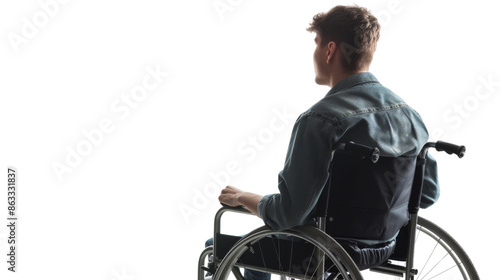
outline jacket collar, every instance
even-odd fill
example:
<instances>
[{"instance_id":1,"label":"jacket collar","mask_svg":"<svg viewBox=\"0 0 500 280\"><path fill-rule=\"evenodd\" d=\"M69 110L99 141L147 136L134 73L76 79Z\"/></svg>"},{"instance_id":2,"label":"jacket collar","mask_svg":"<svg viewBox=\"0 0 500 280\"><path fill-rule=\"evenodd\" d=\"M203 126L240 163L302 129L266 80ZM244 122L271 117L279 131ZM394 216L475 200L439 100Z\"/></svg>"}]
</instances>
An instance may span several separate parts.
<instances>
[{"instance_id":1,"label":"jacket collar","mask_svg":"<svg viewBox=\"0 0 500 280\"><path fill-rule=\"evenodd\" d=\"M378 83L378 81L372 73L368 72L362 72L350 76L342 80L335 85L327 94L327 96L330 95L334 94L342 90L343 90L365 83L374 83L372 82Z\"/></svg>"}]
</instances>

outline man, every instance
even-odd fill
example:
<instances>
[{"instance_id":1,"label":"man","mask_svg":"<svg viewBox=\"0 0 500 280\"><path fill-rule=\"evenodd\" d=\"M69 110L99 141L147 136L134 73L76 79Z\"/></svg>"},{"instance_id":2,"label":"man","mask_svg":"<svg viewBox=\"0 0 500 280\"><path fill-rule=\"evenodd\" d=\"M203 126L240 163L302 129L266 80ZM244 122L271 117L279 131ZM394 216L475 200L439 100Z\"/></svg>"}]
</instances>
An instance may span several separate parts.
<instances>
[{"instance_id":1,"label":"man","mask_svg":"<svg viewBox=\"0 0 500 280\"><path fill-rule=\"evenodd\" d=\"M307 223L329 176L328 170L331 160L331 152L336 144L352 141L365 145L379 148L383 157L416 156L429 137L421 117L399 97L379 83L375 77L368 71L380 35L380 26L376 18L365 8L354 6L336 6L326 13L315 15L308 31L316 33L315 41L316 47L313 57L317 84L331 87L326 96L299 117L294 126L283 170L279 174L279 193L263 196L245 191L229 186L222 190L219 199L221 203L231 206L243 206L254 214L262 218L267 225L277 230L282 230ZM439 196L435 161L430 157L426 165L426 177L421 206L425 208L433 204ZM369 245L390 241L396 237L392 236L387 240L356 240ZM258 274L259 279L266 279L264 275Z\"/></svg>"}]
</instances>

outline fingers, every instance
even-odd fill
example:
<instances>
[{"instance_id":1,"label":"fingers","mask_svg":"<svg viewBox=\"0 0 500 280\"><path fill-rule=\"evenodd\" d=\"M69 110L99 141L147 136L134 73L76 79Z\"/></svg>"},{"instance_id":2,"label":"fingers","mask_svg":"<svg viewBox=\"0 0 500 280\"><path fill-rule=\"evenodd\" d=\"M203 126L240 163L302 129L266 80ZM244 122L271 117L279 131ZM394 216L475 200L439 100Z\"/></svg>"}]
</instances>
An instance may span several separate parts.
<instances>
[{"instance_id":1,"label":"fingers","mask_svg":"<svg viewBox=\"0 0 500 280\"><path fill-rule=\"evenodd\" d=\"M225 186L227 187L223 189L222 192L225 193L233 193L240 192L242 191L232 186Z\"/></svg>"},{"instance_id":2,"label":"fingers","mask_svg":"<svg viewBox=\"0 0 500 280\"><path fill-rule=\"evenodd\" d=\"M221 192L221 194L226 194L231 195L229 194L234 194L242 192L242 191L234 187L230 186L226 186L226 188L224 188Z\"/></svg>"},{"instance_id":3,"label":"fingers","mask_svg":"<svg viewBox=\"0 0 500 280\"><path fill-rule=\"evenodd\" d=\"M239 206L239 204L235 203L235 198L234 200L235 194L221 194L219 197L219 201L224 204L229 206L234 207Z\"/></svg>"},{"instance_id":4,"label":"fingers","mask_svg":"<svg viewBox=\"0 0 500 280\"><path fill-rule=\"evenodd\" d=\"M219 199L220 202L229 206L235 207L240 205L238 202L238 198L242 191L238 189L231 186L228 186L222 190Z\"/></svg>"}]
</instances>

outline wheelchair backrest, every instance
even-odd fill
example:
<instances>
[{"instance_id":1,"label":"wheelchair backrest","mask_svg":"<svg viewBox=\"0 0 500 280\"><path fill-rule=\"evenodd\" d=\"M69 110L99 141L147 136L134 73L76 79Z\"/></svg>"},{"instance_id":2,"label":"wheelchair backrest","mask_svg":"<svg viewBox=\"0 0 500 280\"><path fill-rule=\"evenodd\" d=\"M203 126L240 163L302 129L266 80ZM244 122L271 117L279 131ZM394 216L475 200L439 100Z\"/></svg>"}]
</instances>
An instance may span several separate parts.
<instances>
[{"instance_id":1,"label":"wheelchair backrest","mask_svg":"<svg viewBox=\"0 0 500 280\"><path fill-rule=\"evenodd\" d=\"M397 233L409 221L408 207L417 156L405 157L380 157L376 164L365 158L360 158L337 151L330 165L329 179L317 204L316 216L326 216L326 232L333 237L375 240L387 240L393 238Z\"/></svg>"}]
</instances>

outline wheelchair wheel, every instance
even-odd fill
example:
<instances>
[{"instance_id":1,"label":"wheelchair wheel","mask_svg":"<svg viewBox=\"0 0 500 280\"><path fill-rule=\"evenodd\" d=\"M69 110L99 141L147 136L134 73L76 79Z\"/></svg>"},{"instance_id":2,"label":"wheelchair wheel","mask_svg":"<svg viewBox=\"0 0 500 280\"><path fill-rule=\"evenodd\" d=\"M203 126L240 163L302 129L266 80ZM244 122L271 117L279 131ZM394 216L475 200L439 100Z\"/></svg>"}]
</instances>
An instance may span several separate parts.
<instances>
[{"instance_id":1,"label":"wheelchair wheel","mask_svg":"<svg viewBox=\"0 0 500 280\"><path fill-rule=\"evenodd\" d=\"M241 279L239 268L251 269L256 271L272 273L271 279L301 279L356 280L363 279L356 265L340 245L332 238L323 232L311 226L303 226L284 231L274 231L265 225L255 230L235 244L222 260L213 278L215 280Z\"/></svg>"},{"instance_id":2,"label":"wheelchair wheel","mask_svg":"<svg viewBox=\"0 0 500 280\"><path fill-rule=\"evenodd\" d=\"M415 251L415 264L421 276L417 279L456 279L479 280L477 272L470 259L460 245L445 231L435 224L419 216L418 223Z\"/></svg>"},{"instance_id":3,"label":"wheelchair wheel","mask_svg":"<svg viewBox=\"0 0 500 280\"><path fill-rule=\"evenodd\" d=\"M417 230L415 239L414 267L418 273L412 278L403 278L406 279L413 279L424 280L431 279L442 280L447 279L480 280L478 274L470 259L460 245L444 230L435 224L419 216L417 224ZM400 277L389 276L374 272L362 272L366 279L404 279ZM399 265L404 265L404 262L391 261L392 264Z\"/></svg>"}]
</instances>

